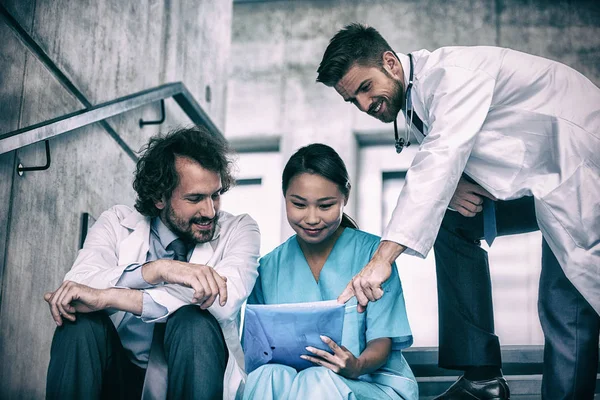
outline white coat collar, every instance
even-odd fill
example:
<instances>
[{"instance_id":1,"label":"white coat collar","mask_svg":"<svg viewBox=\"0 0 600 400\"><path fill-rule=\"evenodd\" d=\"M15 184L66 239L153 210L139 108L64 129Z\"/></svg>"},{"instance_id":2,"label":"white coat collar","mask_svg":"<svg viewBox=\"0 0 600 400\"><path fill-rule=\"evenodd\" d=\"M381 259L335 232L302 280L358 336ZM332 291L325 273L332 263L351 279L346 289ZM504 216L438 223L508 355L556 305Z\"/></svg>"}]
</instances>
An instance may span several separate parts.
<instances>
[{"instance_id":1,"label":"white coat collar","mask_svg":"<svg viewBox=\"0 0 600 400\"><path fill-rule=\"evenodd\" d=\"M413 60L413 87L411 91L411 103L413 108L424 124L425 135L428 133L429 122L427 113L421 100L419 97L418 90L417 62L417 57L423 55L423 50L412 52ZM411 69L409 56L407 54L397 53L398 58L402 66L404 75L405 85L405 90L408 85L410 78ZM420 144L424 138L416 129L411 130L412 135L411 136L416 138ZM401 111L403 115L406 119L406 104L403 104Z\"/></svg>"},{"instance_id":2,"label":"white coat collar","mask_svg":"<svg viewBox=\"0 0 600 400\"><path fill-rule=\"evenodd\" d=\"M408 55L401 53L397 53L397 56L399 60L403 70L404 78L404 88L406 94L406 88L407 88L410 76L410 60L408 56ZM402 105L403 109L406 105Z\"/></svg>"},{"instance_id":3,"label":"white coat collar","mask_svg":"<svg viewBox=\"0 0 600 400\"><path fill-rule=\"evenodd\" d=\"M139 211L134 210L121 221L121 225L128 229L135 230L139 223L142 222L149 224L151 219L150 217L147 217L138 212Z\"/></svg>"},{"instance_id":4,"label":"white coat collar","mask_svg":"<svg viewBox=\"0 0 600 400\"><path fill-rule=\"evenodd\" d=\"M134 231L119 244L119 264L121 265L135 263L141 263L145 262L147 253L149 248L150 224L151 218L144 216L137 211L133 211L120 222L123 227Z\"/></svg>"}]
</instances>

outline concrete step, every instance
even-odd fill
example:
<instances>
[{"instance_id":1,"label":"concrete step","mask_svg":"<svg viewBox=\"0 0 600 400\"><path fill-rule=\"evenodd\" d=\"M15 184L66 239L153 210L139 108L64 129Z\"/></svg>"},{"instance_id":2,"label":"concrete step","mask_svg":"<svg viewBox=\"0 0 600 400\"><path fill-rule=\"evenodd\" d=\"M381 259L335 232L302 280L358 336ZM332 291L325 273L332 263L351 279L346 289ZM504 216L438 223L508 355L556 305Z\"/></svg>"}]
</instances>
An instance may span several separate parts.
<instances>
[{"instance_id":1,"label":"concrete step","mask_svg":"<svg viewBox=\"0 0 600 400\"><path fill-rule=\"evenodd\" d=\"M511 393L511 399L527 400L532 399L541 399L541 383L542 375L537 374L531 375L505 375L509 385ZM417 377L417 381L419 385L419 399L431 399L447 390L458 378L458 376L439 376L437 377ZM597 376L596 394L595 398L600 398L600 375Z\"/></svg>"},{"instance_id":2,"label":"concrete step","mask_svg":"<svg viewBox=\"0 0 600 400\"><path fill-rule=\"evenodd\" d=\"M531 346L502 346L501 350L503 363L502 367L504 375L529 375L542 374L543 360L543 346ZM460 374L460 371L442 369L437 366L438 358L438 347L416 347L403 350L403 354L417 377L424 377L455 376ZM600 363L597 370L600 374Z\"/></svg>"},{"instance_id":3,"label":"concrete step","mask_svg":"<svg viewBox=\"0 0 600 400\"><path fill-rule=\"evenodd\" d=\"M516 375L514 376L505 376L509 384L511 391L511 395L525 395L530 396L535 395L539 395L541 391L541 375ZM419 385L420 399L431 397L431 398L442 393L450 387L458 378L458 376L439 376L437 377L418 377L417 380Z\"/></svg>"}]
</instances>

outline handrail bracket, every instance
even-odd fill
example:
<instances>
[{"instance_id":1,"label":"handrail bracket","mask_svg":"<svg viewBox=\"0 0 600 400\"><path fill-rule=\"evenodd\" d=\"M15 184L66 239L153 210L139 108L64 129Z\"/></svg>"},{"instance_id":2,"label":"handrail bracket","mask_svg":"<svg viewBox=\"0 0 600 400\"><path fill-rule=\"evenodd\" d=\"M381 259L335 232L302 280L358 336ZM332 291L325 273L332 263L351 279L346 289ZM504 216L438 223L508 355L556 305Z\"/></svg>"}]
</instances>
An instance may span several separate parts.
<instances>
[{"instance_id":1,"label":"handrail bracket","mask_svg":"<svg viewBox=\"0 0 600 400\"><path fill-rule=\"evenodd\" d=\"M26 167L24 167L20 161L17 167L17 172L19 176L23 176L25 171L41 171L49 169L49 168L51 164L51 156L50 151L49 140L45 140L46 163L42 166Z\"/></svg>"}]
</instances>

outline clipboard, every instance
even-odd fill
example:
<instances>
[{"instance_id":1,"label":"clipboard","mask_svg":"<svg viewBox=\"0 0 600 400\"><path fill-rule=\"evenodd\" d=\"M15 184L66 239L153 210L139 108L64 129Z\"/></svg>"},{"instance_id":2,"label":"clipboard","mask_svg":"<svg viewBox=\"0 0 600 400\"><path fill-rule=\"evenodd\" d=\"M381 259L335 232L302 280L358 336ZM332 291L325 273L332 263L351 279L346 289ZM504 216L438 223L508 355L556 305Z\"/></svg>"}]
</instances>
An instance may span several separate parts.
<instances>
[{"instance_id":1,"label":"clipboard","mask_svg":"<svg viewBox=\"0 0 600 400\"><path fill-rule=\"evenodd\" d=\"M345 306L334 300L326 301L270 305L247 305L242 336L242 344L244 351L246 373L250 373L263 364L274 363L286 365L294 368L299 371L315 365L309 361L303 360L300 355L311 355L305 348L310 346L331 352L330 348L320 339L320 335L328 336L337 343L341 344L345 311Z\"/></svg>"}]
</instances>

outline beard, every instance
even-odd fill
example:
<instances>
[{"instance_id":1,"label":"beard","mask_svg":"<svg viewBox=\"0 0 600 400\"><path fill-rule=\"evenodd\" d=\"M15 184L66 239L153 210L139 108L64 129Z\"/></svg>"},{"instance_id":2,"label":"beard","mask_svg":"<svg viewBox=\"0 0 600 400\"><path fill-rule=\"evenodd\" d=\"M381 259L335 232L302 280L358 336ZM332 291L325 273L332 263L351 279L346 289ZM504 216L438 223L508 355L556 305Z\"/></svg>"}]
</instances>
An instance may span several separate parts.
<instances>
[{"instance_id":1,"label":"beard","mask_svg":"<svg viewBox=\"0 0 600 400\"><path fill-rule=\"evenodd\" d=\"M387 108L385 112L380 119L382 122L389 123L393 122L397 117L404 104L405 100L404 89L401 83L390 76L390 79L393 79L394 87L392 91L391 95L389 99L383 99L387 104Z\"/></svg>"},{"instance_id":2,"label":"beard","mask_svg":"<svg viewBox=\"0 0 600 400\"><path fill-rule=\"evenodd\" d=\"M382 67L381 69L386 76L392 81L393 87L389 97L382 97L382 99L386 104L386 108L385 113L378 117L376 117L385 123L390 123L396 120L398 114L402 108L405 102L405 97L404 88L399 80L394 79L394 77L386 70Z\"/></svg>"},{"instance_id":3,"label":"beard","mask_svg":"<svg viewBox=\"0 0 600 400\"><path fill-rule=\"evenodd\" d=\"M192 244L201 244L209 241L213 238L218 220L218 214L215 215L214 218L196 217L190 219L186 219L179 216L172 207L169 202L163 212L165 225L174 233L185 242ZM210 230L193 230L193 224L205 224L211 222L212 220L212 226Z\"/></svg>"}]
</instances>

